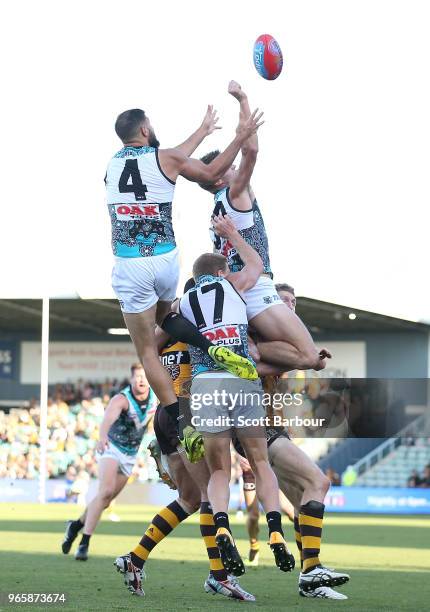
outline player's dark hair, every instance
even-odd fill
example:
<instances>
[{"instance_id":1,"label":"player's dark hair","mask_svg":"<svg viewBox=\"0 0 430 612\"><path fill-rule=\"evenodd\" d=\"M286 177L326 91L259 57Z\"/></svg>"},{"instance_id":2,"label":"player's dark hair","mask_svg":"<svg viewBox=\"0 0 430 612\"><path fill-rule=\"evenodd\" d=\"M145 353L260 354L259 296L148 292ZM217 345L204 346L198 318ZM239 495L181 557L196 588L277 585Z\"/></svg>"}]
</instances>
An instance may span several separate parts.
<instances>
[{"instance_id":1,"label":"player's dark hair","mask_svg":"<svg viewBox=\"0 0 430 612\"><path fill-rule=\"evenodd\" d=\"M205 253L198 258L194 263L192 270L194 279L198 279L200 276L207 275L212 275L216 276L219 270L226 270L227 266L227 259L222 255L214 253Z\"/></svg>"},{"instance_id":2,"label":"player's dark hair","mask_svg":"<svg viewBox=\"0 0 430 612\"><path fill-rule=\"evenodd\" d=\"M202 157L200 159L204 164L208 165L220 154L220 150L216 149L218 150L214 150L206 154Z\"/></svg>"},{"instance_id":3,"label":"player's dark hair","mask_svg":"<svg viewBox=\"0 0 430 612\"><path fill-rule=\"evenodd\" d=\"M129 142L138 135L139 129L145 120L146 116L144 111L140 109L132 109L122 112L117 118L115 124L115 129L116 133L123 143Z\"/></svg>"},{"instance_id":4,"label":"player's dark hair","mask_svg":"<svg viewBox=\"0 0 430 612\"><path fill-rule=\"evenodd\" d=\"M191 278L187 280L184 286L183 291L184 294L189 291L189 290L195 286L195 282L194 278Z\"/></svg>"},{"instance_id":5,"label":"player's dark hair","mask_svg":"<svg viewBox=\"0 0 430 612\"><path fill-rule=\"evenodd\" d=\"M132 364L130 368L131 374L131 376L133 376L136 370L143 369L144 369L142 364L140 362L136 362Z\"/></svg>"},{"instance_id":6,"label":"player's dark hair","mask_svg":"<svg viewBox=\"0 0 430 612\"><path fill-rule=\"evenodd\" d=\"M293 287L285 283L278 283L280 284L276 284L275 287L277 292L284 291L288 292L295 296L295 292Z\"/></svg>"},{"instance_id":7,"label":"player's dark hair","mask_svg":"<svg viewBox=\"0 0 430 612\"><path fill-rule=\"evenodd\" d=\"M206 154L202 157L200 159L204 164L208 165L220 154L220 150L217 149L210 152ZM203 183L199 183L199 186L204 189L212 193L214 193L216 190L215 186L212 183L208 184Z\"/></svg>"}]
</instances>

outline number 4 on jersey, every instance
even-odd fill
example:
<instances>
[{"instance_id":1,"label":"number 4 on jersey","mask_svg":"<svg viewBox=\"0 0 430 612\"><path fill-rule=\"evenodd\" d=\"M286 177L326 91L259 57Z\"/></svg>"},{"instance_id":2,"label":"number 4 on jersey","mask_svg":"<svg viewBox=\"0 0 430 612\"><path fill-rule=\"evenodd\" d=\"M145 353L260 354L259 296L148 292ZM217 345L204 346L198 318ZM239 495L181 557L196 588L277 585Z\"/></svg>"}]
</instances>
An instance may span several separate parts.
<instances>
[{"instance_id":1,"label":"number 4 on jersey","mask_svg":"<svg viewBox=\"0 0 430 612\"><path fill-rule=\"evenodd\" d=\"M127 159L119 181L119 185L118 188L120 193L134 193L135 197L137 201L146 200L146 193L148 190L146 186L142 181L138 166L138 159Z\"/></svg>"}]
</instances>

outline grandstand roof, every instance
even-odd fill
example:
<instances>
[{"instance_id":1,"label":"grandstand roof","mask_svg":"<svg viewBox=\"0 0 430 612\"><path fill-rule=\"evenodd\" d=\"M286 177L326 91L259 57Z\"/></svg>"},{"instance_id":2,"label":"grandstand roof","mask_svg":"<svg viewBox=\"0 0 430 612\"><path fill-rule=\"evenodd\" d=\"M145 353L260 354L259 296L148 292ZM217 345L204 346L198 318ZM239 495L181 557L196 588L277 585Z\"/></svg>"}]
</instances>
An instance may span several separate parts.
<instances>
[{"instance_id":1,"label":"grandstand roof","mask_svg":"<svg viewBox=\"0 0 430 612\"><path fill-rule=\"evenodd\" d=\"M405 320L365 311L342 305L338 305L305 297L297 297L297 312L313 333L342 333L389 332L405 330L430 331L430 325ZM124 324L118 302L114 300L52 299L50 303L50 338L75 334L96 336L113 339L106 331L110 328L123 328ZM0 300L0 333L39 336L41 330L42 300L14 299ZM350 319L351 312L356 315L355 319Z\"/></svg>"}]
</instances>

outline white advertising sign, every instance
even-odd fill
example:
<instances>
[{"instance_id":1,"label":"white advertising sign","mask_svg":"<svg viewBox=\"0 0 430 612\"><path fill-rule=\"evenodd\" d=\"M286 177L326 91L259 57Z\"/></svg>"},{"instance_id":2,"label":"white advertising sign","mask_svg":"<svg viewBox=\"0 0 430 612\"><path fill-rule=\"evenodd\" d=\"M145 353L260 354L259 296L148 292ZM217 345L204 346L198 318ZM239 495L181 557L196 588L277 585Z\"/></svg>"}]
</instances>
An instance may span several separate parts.
<instances>
[{"instance_id":1,"label":"white advertising sign","mask_svg":"<svg viewBox=\"0 0 430 612\"><path fill-rule=\"evenodd\" d=\"M121 379L130 377L130 365L138 360L132 342L52 342L49 346L49 384L75 382L81 379L96 382L102 382L108 379ZM20 379L22 384L40 384L41 344L37 342L21 342L21 366Z\"/></svg>"},{"instance_id":2,"label":"white advertising sign","mask_svg":"<svg viewBox=\"0 0 430 612\"><path fill-rule=\"evenodd\" d=\"M326 342L322 341L316 346L327 348L332 355L331 359L327 360L327 367L318 373L319 377L332 378L366 378L366 343L363 341L344 341Z\"/></svg>"}]
</instances>

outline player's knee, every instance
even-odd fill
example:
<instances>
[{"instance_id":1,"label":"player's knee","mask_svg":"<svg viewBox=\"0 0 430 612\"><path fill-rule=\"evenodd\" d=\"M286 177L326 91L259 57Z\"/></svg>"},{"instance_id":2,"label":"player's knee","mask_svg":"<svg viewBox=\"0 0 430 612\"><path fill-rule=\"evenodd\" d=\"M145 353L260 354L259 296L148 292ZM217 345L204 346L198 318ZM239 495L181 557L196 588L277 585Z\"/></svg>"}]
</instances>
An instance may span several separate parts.
<instances>
[{"instance_id":1,"label":"player's knee","mask_svg":"<svg viewBox=\"0 0 430 612\"><path fill-rule=\"evenodd\" d=\"M178 502L185 511L189 514L194 514L200 507L200 495L191 495L189 494L185 496L181 496L178 500Z\"/></svg>"},{"instance_id":2,"label":"player's knee","mask_svg":"<svg viewBox=\"0 0 430 612\"><path fill-rule=\"evenodd\" d=\"M319 355L316 347L305 347L301 352L301 358L303 365L302 367L305 369L312 369L318 364L319 360Z\"/></svg>"},{"instance_id":3,"label":"player's knee","mask_svg":"<svg viewBox=\"0 0 430 612\"><path fill-rule=\"evenodd\" d=\"M99 493L99 496L103 503L106 508L111 502L114 497L114 493L115 493L114 489L109 487L105 487L107 488L103 488Z\"/></svg>"}]
</instances>

